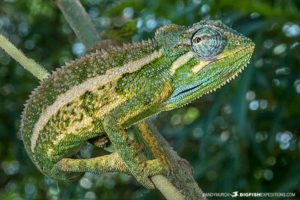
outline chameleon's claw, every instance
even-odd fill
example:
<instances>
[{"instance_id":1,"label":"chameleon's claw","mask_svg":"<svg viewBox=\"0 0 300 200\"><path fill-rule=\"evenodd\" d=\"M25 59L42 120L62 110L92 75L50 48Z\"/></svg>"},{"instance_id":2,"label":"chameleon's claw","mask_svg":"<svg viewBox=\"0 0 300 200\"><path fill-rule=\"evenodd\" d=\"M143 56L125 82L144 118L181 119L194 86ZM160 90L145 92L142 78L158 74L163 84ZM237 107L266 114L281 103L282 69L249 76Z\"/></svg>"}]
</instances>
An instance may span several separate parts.
<instances>
[{"instance_id":1,"label":"chameleon's claw","mask_svg":"<svg viewBox=\"0 0 300 200\"><path fill-rule=\"evenodd\" d=\"M146 188L149 189L155 189L155 185L153 183L151 179L152 176L159 175L166 175L170 172L170 168L169 165L163 165L163 164L160 160L156 159L152 160L145 161L141 166L142 170L138 173L134 173L133 171L133 175L137 180L139 182Z\"/></svg>"}]
</instances>

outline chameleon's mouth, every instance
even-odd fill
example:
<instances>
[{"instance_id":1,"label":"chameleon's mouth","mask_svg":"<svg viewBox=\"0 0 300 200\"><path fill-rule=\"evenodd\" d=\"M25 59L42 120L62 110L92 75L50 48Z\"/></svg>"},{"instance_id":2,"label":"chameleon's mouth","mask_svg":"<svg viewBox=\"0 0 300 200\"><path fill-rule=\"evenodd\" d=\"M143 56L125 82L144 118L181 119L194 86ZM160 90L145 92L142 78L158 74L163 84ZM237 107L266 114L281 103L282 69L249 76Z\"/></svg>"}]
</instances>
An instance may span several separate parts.
<instances>
[{"instance_id":1,"label":"chameleon's mouth","mask_svg":"<svg viewBox=\"0 0 300 200\"><path fill-rule=\"evenodd\" d=\"M189 93L194 91L195 90L204 83L199 83L201 84L197 84L197 85L190 88L188 88L180 92L173 96L173 98L175 98L185 93Z\"/></svg>"}]
</instances>

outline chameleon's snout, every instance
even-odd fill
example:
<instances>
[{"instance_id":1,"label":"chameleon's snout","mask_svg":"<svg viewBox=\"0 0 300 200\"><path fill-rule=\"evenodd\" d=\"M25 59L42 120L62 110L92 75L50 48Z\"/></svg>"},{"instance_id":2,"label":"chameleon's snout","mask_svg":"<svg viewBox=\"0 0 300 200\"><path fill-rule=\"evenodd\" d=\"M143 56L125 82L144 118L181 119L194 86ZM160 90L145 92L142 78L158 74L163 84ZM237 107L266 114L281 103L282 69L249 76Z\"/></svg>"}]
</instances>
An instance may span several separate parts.
<instances>
[{"instance_id":1,"label":"chameleon's snout","mask_svg":"<svg viewBox=\"0 0 300 200\"><path fill-rule=\"evenodd\" d=\"M241 42L240 42L243 47L243 49L250 49L254 51L255 45L255 44L251 39L247 37L243 37L243 41L242 39Z\"/></svg>"},{"instance_id":2,"label":"chameleon's snout","mask_svg":"<svg viewBox=\"0 0 300 200\"><path fill-rule=\"evenodd\" d=\"M249 41L250 39L249 46L249 47L252 51L252 54L255 48L255 44L250 38Z\"/></svg>"}]
</instances>

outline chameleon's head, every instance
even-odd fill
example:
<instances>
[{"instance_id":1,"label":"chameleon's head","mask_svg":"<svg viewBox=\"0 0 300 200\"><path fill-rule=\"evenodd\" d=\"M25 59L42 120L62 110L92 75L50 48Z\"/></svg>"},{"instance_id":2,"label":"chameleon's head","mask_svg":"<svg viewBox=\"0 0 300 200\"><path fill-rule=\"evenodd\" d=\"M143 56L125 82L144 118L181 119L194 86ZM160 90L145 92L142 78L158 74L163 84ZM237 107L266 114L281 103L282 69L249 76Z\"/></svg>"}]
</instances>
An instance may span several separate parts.
<instances>
[{"instance_id":1,"label":"chameleon's head","mask_svg":"<svg viewBox=\"0 0 300 200\"><path fill-rule=\"evenodd\" d=\"M249 61L254 50L254 43L248 38L242 35L225 25L219 21L205 20L195 24L191 27L187 27L172 25L165 26L157 30L156 35L156 39L163 50L163 53L168 54L173 61L169 71L171 76L173 93L170 96L163 104L166 109L172 109L190 102L195 99L220 87L235 77L246 65Z\"/></svg>"}]
</instances>

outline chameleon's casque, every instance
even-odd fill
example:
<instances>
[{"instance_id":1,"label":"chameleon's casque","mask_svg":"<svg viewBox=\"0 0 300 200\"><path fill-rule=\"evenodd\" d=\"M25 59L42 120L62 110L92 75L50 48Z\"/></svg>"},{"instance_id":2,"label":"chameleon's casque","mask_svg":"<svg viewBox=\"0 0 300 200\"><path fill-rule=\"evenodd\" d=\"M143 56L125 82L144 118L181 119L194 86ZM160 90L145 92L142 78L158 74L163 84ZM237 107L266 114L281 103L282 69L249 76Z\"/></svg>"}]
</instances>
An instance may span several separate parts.
<instances>
[{"instance_id":1,"label":"chameleon's casque","mask_svg":"<svg viewBox=\"0 0 300 200\"><path fill-rule=\"evenodd\" d=\"M126 44L121 47L108 46L107 48L96 50L56 70L34 90L26 104L22 118L21 132L25 147L31 159L42 172L52 178L59 180L67 180L79 176L86 171L94 172L119 171L130 173L145 186L151 188L152 186L147 177L164 172L161 158L145 162L138 154L135 142L130 141L124 129L156 113L178 107L188 103L197 98L218 88L235 77L246 65L249 61L254 49L254 44L247 38L218 21L205 20L188 27L173 25L164 26L157 30L154 39L137 43ZM75 159L82 144L90 139L107 134L117 153L108 156L88 159ZM120 164L116 169L114 164L124 162L125 169Z\"/></svg>"}]
</instances>

